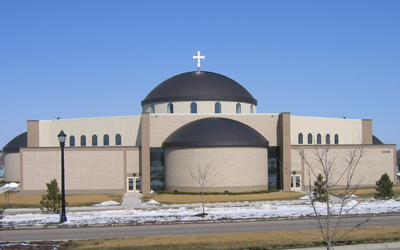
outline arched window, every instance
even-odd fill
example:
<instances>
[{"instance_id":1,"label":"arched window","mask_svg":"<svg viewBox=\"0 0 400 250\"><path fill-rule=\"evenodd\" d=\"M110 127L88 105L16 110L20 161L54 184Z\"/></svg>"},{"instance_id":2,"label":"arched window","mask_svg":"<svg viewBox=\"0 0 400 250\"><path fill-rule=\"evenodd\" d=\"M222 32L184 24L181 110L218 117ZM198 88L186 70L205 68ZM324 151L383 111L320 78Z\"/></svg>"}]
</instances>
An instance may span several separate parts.
<instances>
[{"instance_id":1,"label":"arched window","mask_svg":"<svg viewBox=\"0 0 400 250\"><path fill-rule=\"evenodd\" d=\"M118 133L115 137L115 144L117 145L121 145L121 135L119 134Z\"/></svg>"},{"instance_id":2,"label":"arched window","mask_svg":"<svg viewBox=\"0 0 400 250\"><path fill-rule=\"evenodd\" d=\"M109 144L109 135L107 134L106 133L103 137L103 144L104 146L108 146Z\"/></svg>"},{"instance_id":3,"label":"arched window","mask_svg":"<svg viewBox=\"0 0 400 250\"><path fill-rule=\"evenodd\" d=\"M335 134L334 140L336 140L334 142L335 144L339 144L339 138L338 134Z\"/></svg>"},{"instance_id":4,"label":"arched window","mask_svg":"<svg viewBox=\"0 0 400 250\"><path fill-rule=\"evenodd\" d=\"M98 145L97 136L98 135L93 135L92 138L92 146L97 146Z\"/></svg>"},{"instance_id":5,"label":"arched window","mask_svg":"<svg viewBox=\"0 0 400 250\"><path fill-rule=\"evenodd\" d=\"M190 112L193 113L197 113L197 103L196 102L192 102L190 105Z\"/></svg>"},{"instance_id":6,"label":"arched window","mask_svg":"<svg viewBox=\"0 0 400 250\"><path fill-rule=\"evenodd\" d=\"M155 109L154 105L151 105L151 113L155 113Z\"/></svg>"},{"instance_id":7,"label":"arched window","mask_svg":"<svg viewBox=\"0 0 400 250\"><path fill-rule=\"evenodd\" d=\"M221 103L220 102L216 102L215 105L215 113L221 113Z\"/></svg>"},{"instance_id":8,"label":"arched window","mask_svg":"<svg viewBox=\"0 0 400 250\"><path fill-rule=\"evenodd\" d=\"M241 105L242 104L238 103L236 105L236 113L239 114L241 113Z\"/></svg>"},{"instance_id":9,"label":"arched window","mask_svg":"<svg viewBox=\"0 0 400 250\"><path fill-rule=\"evenodd\" d=\"M308 144L312 144L313 138L311 133L309 133L308 136Z\"/></svg>"},{"instance_id":10,"label":"arched window","mask_svg":"<svg viewBox=\"0 0 400 250\"><path fill-rule=\"evenodd\" d=\"M330 135L328 134L326 134L326 144L330 144Z\"/></svg>"},{"instance_id":11,"label":"arched window","mask_svg":"<svg viewBox=\"0 0 400 250\"><path fill-rule=\"evenodd\" d=\"M250 108L250 113L253 113L253 105L251 105Z\"/></svg>"},{"instance_id":12,"label":"arched window","mask_svg":"<svg viewBox=\"0 0 400 250\"><path fill-rule=\"evenodd\" d=\"M80 145L82 146L86 146L86 136L84 135L82 135L80 139L81 141Z\"/></svg>"},{"instance_id":13,"label":"arched window","mask_svg":"<svg viewBox=\"0 0 400 250\"><path fill-rule=\"evenodd\" d=\"M298 135L298 144L303 144L303 135L304 134L300 133Z\"/></svg>"},{"instance_id":14,"label":"arched window","mask_svg":"<svg viewBox=\"0 0 400 250\"><path fill-rule=\"evenodd\" d=\"M72 146L70 147L75 146L75 138L73 135L69 137L69 145Z\"/></svg>"},{"instance_id":15,"label":"arched window","mask_svg":"<svg viewBox=\"0 0 400 250\"><path fill-rule=\"evenodd\" d=\"M317 134L317 144L321 144L321 134Z\"/></svg>"},{"instance_id":16,"label":"arched window","mask_svg":"<svg viewBox=\"0 0 400 250\"><path fill-rule=\"evenodd\" d=\"M169 103L167 107L167 113L173 113L173 104L171 103Z\"/></svg>"}]
</instances>

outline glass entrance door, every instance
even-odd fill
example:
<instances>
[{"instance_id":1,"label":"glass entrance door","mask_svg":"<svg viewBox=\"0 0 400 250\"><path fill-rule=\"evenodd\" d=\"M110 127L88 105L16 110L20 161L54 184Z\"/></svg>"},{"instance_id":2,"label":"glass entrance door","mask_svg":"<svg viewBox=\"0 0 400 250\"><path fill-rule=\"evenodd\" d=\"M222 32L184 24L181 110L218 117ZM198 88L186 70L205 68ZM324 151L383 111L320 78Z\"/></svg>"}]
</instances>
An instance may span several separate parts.
<instances>
[{"instance_id":1,"label":"glass entrance door","mask_svg":"<svg viewBox=\"0 0 400 250\"><path fill-rule=\"evenodd\" d=\"M127 180L127 186L128 192L140 192L141 190L141 178L139 177L128 177Z\"/></svg>"},{"instance_id":2,"label":"glass entrance door","mask_svg":"<svg viewBox=\"0 0 400 250\"><path fill-rule=\"evenodd\" d=\"M291 177L291 189L292 191L301 190L301 175L299 174L292 174Z\"/></svg>"}]
</instances>

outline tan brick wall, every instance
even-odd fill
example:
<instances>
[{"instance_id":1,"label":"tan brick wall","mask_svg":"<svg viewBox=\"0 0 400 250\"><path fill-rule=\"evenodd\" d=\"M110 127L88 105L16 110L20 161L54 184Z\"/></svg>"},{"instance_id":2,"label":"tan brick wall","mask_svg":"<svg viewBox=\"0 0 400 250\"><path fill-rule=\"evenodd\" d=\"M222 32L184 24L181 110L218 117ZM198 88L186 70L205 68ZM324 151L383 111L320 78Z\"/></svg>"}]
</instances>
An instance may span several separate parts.
<instances>
[{"instance_id":1,"label":"tan brick wall","mask_svg":"<svg viewBox=\"0 0 400 250\"><path fill-rule=\"evenodd\" d=\"M303 134L303 144L308 144L308 134L311 133L313 137L313 144L317 144L317 133L321 134L321 143L326 145L326 134L330 134L330 138L331 144L334 144L334 137L337 133L339 137L339 144L361 144L363 137L364 130L363 129L363 121L359 119L358 120L354 119L330 118L312 117L291 116L291 128L290 126L291 135L290 140L292 145L298 144L298 134L301 133Z\"/></svg>"},{"instance_id":2,"label":"tan brick wall","mask_svg":"<svg viewBox=\"0 0 400 250\"><path fill-rule=\"evenodd\" d=\"M65 148L65 187L67 193L95 192L98 191L105 192L125 192L125 186L126 178L125 174L127 161L124 160L124 155L131 155L130 164L135 165L133 161L137 156L138 148L132 147L95 147L79 148L75 147L73 148ZM23 162L22 183L21 192L42 192L46 190L46 184L53 179L57 180L60 185L61 178L61 155L60 148L25 148L21 150L21 158ZM131 169L137 169L140 162L136 162L136 166L130 166Z\"/></svg>"},{"instance_id":3,"label":"tan brick wall","mask_svg":"<svg viewBox=\"0 0 400 250\"><path fill-rule=\"evenodd\" d=\"M28 142L31 141L28 147L55 147L59 146L58 135L62 129L67 136L66 147L70 147L69 139L72 134L75 138L75 145L80 147L80 137L85 134L86 138L86 146L92 146L92 136L97 134L98 142L98 146L103 146L103 138L105 134L109 135L109 146L115 146L115 138L116 134L120 134L122 139L122 146L140 146L140 116L128 116L124 117L115 117L93 118L71 119L48 120L34 121L28 121Z\"/></svg>"},{"instance_id":4,"label":"tan brick wall","mask_svg":"<svg viewBox=\"0 0 400 250\"><path fill-rule=\"evenodd\" d=\"M337 181L339 177L339 174L343 173L346 166L347 167L346 156L353 148L362 148L363 152L363 155L356 169L352 184L355 184L360 181L361 186L374 186L376 181L379 180L382 174L387 173L393 181L395 178L395 163L393 155L396 153L395 145L342 145L337 146L329 146L328 159L333 160L335 165L333 178L332 180ZM317 176L321 171L321 165L316 161L315 157L316 147L308 146L292 146L292 155L296 157L296 160L292 162L292 168L297 170L301 168L304 183L309 183L310 178L308 176L308 172L311 168L301 160L299 162L299 149L304 151L305 157L309 162ZM345 180L343 179L337 184L340 186L345 186ZM314 183L315 177L311 175L311 183ZM326 151L323 145L320 152Z\"/></svg>"},{"instance_id":5,"label":"tan brick wall","mask_svg":"<svg viewBox=\"0 0 400 250\"><path fill-rule=\"evenodd\" d=\"M190 174L190 169L195 170L197 164L203 165L210 162L219 174L213 179L213 185L206 190L213 191L223 191L227 190L232 192L241 190L248 191L267 189L268 185L268 153L266 148L224 147L215 147L211 148L174 149L165 149L165 190L193 191L195 186L194 181Z\"/></svg>"},{"instance_id":6,"label":"tan brick wall","mask_svg":"<svg viewBox=\"0 0 400 250\"><path fill-rule=\"evenodd\" d=\"M163 142L169 135L182 126L190 122L197 120L211 117L215 117L226 118L238 121L246 124L256 130L266 138L269 142L270 146L277 146L277 129L278 115L272 114L267 114L261 115L257 114L247 115L243 114L225 115L215 115L217 114L209 115L194 114L192 115L166 114L151 114L150 117L151 121L150 144L151 147L161 147Z\"/></svg>"}]
</instances>

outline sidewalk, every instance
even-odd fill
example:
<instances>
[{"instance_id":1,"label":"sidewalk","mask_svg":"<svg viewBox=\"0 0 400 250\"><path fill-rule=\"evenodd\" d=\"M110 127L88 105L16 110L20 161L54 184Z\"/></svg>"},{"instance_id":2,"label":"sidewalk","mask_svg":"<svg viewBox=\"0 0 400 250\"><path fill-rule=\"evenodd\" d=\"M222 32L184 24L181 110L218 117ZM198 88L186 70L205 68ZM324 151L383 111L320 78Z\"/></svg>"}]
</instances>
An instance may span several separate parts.
<instances>
[{"instance_id":1,"label":"sidewalk","mask_svg":"<svg viewBox=\"0 0 400 250\"><path fill-rule=\"evenodd\" d=\"M335 246L334 249L337 250L382 250L389 249L396 250L400 250L400 242L391 242L387 243L383 243L365 244L355 245ZM324 247L316 247L314 248L306 248L290 249L291 250L326 250L326 248ZM285 249L288 250L290 250L289 249Z\"/></svg>"}]
</instances>

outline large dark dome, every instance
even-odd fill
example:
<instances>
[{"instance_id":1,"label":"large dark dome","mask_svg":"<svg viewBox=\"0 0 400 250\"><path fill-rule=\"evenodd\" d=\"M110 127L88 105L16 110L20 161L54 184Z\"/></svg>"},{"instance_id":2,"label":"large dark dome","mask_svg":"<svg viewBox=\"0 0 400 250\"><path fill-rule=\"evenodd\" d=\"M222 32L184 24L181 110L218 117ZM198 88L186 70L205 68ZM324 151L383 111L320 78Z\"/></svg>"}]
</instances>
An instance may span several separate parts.
<instances>
[{"instance_id":1,"label":"large dark dome","mask_svg":"<svg viewBox=\"0 0 400 250\"><path fill-rule=\"evenodd\" d=\"M141 103L142 106L150 103L184 101L229 101L250 103L256 105L257 105L257 101L253 97L245 88L235 81L225 76L216 73L203 71L194 71L177 75L170 78L161 83L153 89Z\"/></svg>"},{"instance_id":2,"label":"large dark dome","mask_svg":"<svg viewBox=\"0 0 400 250\"><path fill-rule=\"evenodd\" d=\"M269 143L267 139L255 130L247 125L234 120L223 118L205 118L207 119L196 120L181 127L171 134L163 143L163 147L210 147L233 146L258 147L268 147Z\"/></svg>"},{"instance_id":3,"label":"large dark dome","mask_svg":"<svg viewBox=\"0 0 400 250\"><path fill-rule=\"evenodd\" d=\"M27 147L27 132L25 132L17 136L10 141L3 147L3 151L6 152L10 153L11 152L19 152L21 147Z\"/></svg>"}]
</instances>

